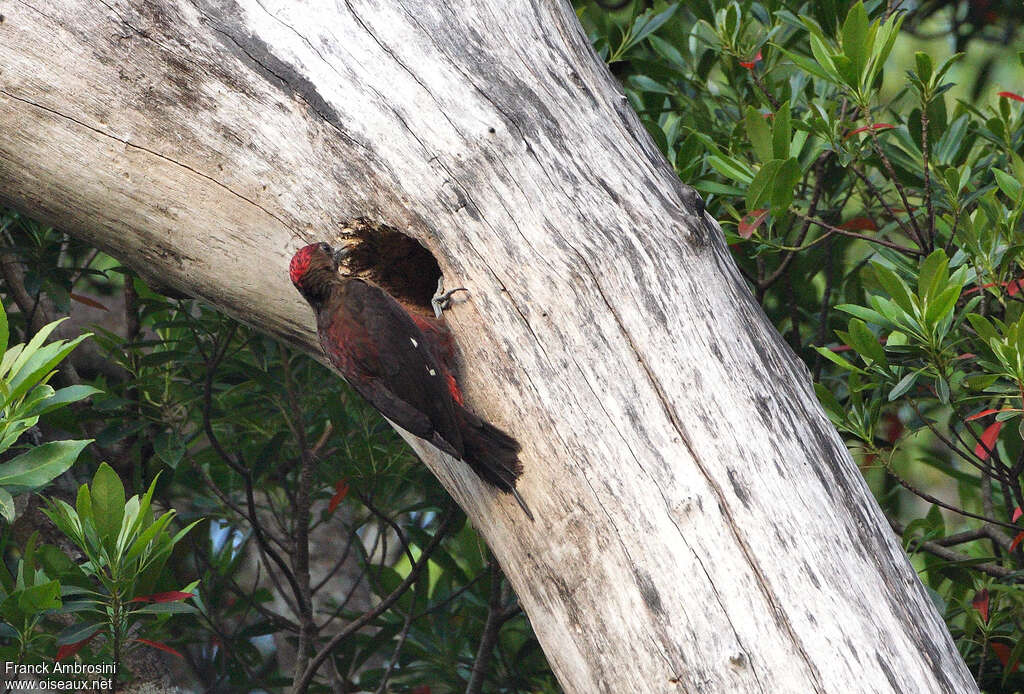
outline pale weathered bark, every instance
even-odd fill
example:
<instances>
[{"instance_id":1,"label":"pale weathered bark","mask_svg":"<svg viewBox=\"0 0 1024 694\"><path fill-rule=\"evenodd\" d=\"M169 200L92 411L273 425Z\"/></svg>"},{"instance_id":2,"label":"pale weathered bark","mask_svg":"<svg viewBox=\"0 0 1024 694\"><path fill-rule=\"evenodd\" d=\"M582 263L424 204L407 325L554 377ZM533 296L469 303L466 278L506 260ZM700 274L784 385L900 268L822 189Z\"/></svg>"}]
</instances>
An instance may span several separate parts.
<instances>
[{"instance_id":1,"label":"pale weathered bark","mask_svg":"<svg viewBox=\"0 0 1024 694\"><path fill-rule=\"evenodd\" d=\"M697 219L689 196L644 131L563 0L359 0L295 2L276 0L0 0L0 199L108 249L126 262L315 353L311 314L287 281L286 262L297 245L329 237L344 219L365 215L408 230L435 254L447 278L471 289L449 314L465 363L466 390L473 409L515 434L524 445L522 491L538 520L530 524L509 497L497 496L458 464L417 447L486 537L521 598L560 682L571 692L969 692L977 688L837 434L822 415L804 369L777 336L739 277L713 222Z\"/></svg>"}]
</instances>

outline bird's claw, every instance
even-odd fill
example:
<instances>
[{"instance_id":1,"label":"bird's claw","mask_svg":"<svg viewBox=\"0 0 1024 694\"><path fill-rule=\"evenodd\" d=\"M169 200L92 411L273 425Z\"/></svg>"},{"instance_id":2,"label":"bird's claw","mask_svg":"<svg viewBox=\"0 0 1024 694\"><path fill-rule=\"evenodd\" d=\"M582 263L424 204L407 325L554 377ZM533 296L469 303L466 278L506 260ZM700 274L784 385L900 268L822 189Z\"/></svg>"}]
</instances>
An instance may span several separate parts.
<instances>
[{"instance_id":1,"label":"bird's claw","mask_svg":"<svg viewBox=\"0 0 1024 694\"><path fill-rule=\"evenodd\" d=\"M460 287L447 291L444 290L443 276L438 279L437 289L431 300L431 304L434 310L436 318L441 319L443 310L449 307L451 303L451 297L456 293L462 291L469 291L464 287Z\"/></svg>"}]
</instances>

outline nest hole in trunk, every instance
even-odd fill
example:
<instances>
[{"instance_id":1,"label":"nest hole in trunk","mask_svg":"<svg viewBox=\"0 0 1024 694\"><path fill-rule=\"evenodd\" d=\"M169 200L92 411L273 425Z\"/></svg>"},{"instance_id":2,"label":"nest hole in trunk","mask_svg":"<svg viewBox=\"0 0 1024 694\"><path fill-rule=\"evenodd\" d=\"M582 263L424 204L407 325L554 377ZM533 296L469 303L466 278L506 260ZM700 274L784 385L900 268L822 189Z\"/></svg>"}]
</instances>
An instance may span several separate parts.
<instances>
[{"instance_id":1,"label":"nest hole in trunk","mask_svg":"<svg viewBox=\"0 0 1024 694\"><path fill-rule=\"evenodd\" d=\"M361 274L378 285L400 302L427 315L433 316L431 300L437 289L442 273L438 263L430 251L414 238L389 225L360 218L345 225L341 230L339 236L341 243L347 243L351 248L348 260L349 266L357 275Z\"/></svg>"}]
</instances>

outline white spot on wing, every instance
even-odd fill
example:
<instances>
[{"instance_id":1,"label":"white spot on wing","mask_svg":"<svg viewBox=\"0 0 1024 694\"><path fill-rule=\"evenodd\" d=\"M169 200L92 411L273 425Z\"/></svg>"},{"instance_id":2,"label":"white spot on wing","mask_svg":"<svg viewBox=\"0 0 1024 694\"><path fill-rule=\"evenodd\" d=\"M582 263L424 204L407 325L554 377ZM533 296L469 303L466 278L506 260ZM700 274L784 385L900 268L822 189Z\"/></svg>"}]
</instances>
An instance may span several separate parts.
<instances>
[{"instance_id":1,"label":"white spot on wing","mask_svg":"<svg viewBox=\"0 0 1024 694\"><path fill-rule=\"evenodd\" d=\"M430 368L428 368L428 371L431 376L436 376L436 372L434 369Z\"/></svg>"},{"instance_id":2,"label":"white spot on wing","mask_svg":"<svg viewBox=\"0 0 1024 694\"><path fill-rule=\"evenodd\" d=\"M418 347L418 343L416 339L411 337L410 336L410 340L414 348Z\"/></svg>"}]
</instances>

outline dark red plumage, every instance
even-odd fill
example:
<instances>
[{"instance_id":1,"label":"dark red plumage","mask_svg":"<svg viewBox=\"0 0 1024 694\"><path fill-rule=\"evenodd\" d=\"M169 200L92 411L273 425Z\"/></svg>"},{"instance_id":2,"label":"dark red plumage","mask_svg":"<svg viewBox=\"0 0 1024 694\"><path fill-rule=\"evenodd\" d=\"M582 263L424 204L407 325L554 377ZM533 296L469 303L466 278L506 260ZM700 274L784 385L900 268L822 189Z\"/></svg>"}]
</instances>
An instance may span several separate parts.
<instances>
[{"instance_id":1,"label":"dark red plumage","mask_svg":"<svg viewBox=\"0 0 1024 694\"><path fill-rule=\"evenodd\" d=\"M327 357L359 394L394 423L452 456L466 462L484 480L514 496L532 520L532 516L514 488L522 467L518 459L519 444L512 437L466 410L452 367L453 345L444 321L408 310L367 276L359 277L346 273L346 247L337 252L324 243L302 247L291 260L289 278L315 311L320 342Z\"/></svg>"}]
</instances>

